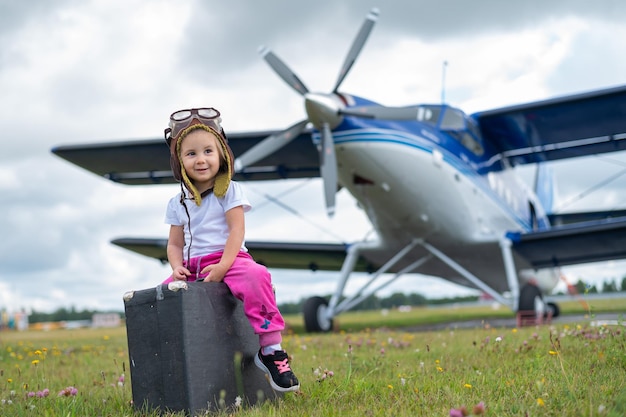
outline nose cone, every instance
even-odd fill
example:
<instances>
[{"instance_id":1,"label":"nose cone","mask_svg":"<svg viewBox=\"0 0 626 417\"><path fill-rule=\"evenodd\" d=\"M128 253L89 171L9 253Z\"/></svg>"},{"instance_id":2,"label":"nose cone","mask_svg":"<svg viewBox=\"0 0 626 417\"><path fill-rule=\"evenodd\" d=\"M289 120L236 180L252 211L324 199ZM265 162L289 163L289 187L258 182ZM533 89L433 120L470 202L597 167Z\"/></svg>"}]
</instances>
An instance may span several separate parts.
<instances>
[{"instance_id":1,"label":"nose cone","mask_svg":"<svg viewBox=\"0 0 626 417\"><path fill-rule=\"evenodd\" d=\"M339 115L339 111L343 106L343 104L338 97L332 94L327 94L309 93L305 95L305 107L309 120L317 129L321 130L324 124L328 124L331 130L338 126L344 117Z\"/></svg>"}]
</instances>

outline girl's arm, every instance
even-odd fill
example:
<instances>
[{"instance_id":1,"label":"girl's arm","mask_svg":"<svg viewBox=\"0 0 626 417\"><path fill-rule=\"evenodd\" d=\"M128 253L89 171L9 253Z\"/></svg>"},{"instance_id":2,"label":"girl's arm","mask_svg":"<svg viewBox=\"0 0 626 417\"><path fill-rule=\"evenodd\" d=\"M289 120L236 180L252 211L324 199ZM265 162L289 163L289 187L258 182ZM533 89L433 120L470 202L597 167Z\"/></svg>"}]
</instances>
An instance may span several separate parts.
<instances>
[{"instance_id":1,"label":"girl's arm","mask_svg":"<svg viewBox=\"0 0 626 417\"><path fill-rule=\"evenodd\" d=\"M172 276L174 280L186 280L189 275L191 275L189 270L183 266L184 233L183 226L179 226L171 225L167 247L167 253L168 259L173 271Z\"/></svg>"},{"instance_id":2,"label":"girl's arm","mask_svg":"<svg viewBox=\"0 0 626 417\"><path fill-rule=\"evenodd\" d=\"M238 206L229 210L224 214L229 231L229 235L226 242L223 254L219 263L207 266L201 271L202 273L211 272L204 281L217 282L221 282L228 270L232 265L243 244L245 233L245 219L243 206Z\"/></svg>"}]
</instances>

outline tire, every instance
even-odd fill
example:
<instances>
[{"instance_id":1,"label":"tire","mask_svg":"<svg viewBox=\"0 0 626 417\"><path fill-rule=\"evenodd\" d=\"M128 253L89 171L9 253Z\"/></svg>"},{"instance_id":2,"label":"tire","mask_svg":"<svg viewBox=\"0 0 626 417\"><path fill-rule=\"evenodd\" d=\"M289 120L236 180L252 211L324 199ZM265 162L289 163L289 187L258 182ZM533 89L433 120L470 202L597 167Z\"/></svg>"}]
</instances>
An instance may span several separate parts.
<instances>
[{"instance_id":1,"label":"tire","mask_svg":"<svg viewBox=\"0 0 626 417\"><path fill-rule=\"evenodd\" d=\"M559 316L560 314L560 310L559 305L553 302L548 302L546 306L547 306L546 311L543 318L547 319L548 317L548 313L550 312L552 313L551 318L555 318Z\"/></svg>"},{"instance_id":2,"label":"tire","mask_svg":"<svg viewBox=\"0 0 626 417\"><path fill-rule=\"evenodd\" d=\"M333 327L333 319L327 319L323 316L329 303L323 297L315 296L306 300L303 306L303 310L305 330L308 332L329 332Z\"/></svg>"},{"instance_id":3,"label":"tire","mask_svg":"<svg viewBox=\"0 0 626 417\"><path fill-rule=\"evenodd\" d=\"M538 298L542 299L542 295L541 292L537 286L531 284L527 284L522 287L520 293L518 307L518 311L525 312L536 311L535 304L535 300Z\"/></svg>"}]
</instances>

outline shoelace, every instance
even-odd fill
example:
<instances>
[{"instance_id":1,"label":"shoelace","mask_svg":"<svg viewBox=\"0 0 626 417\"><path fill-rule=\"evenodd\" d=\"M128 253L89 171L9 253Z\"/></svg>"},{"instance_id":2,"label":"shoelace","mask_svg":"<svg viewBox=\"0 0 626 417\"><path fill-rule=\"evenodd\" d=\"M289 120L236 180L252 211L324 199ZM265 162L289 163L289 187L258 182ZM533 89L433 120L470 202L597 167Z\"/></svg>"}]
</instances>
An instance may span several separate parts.
<instances>
[{"instance_id":1,"label":"shoelace","mask_svg":"<svg viewBox=\"0 0 626 417\"><path fill-rule=\"evenodd\" d=\"M280 374L291 371L290 366L288 362L288 358L285 359L281 361L274 361L274 362L277 367L279 374Z\"/></svg>"}]
</instances>

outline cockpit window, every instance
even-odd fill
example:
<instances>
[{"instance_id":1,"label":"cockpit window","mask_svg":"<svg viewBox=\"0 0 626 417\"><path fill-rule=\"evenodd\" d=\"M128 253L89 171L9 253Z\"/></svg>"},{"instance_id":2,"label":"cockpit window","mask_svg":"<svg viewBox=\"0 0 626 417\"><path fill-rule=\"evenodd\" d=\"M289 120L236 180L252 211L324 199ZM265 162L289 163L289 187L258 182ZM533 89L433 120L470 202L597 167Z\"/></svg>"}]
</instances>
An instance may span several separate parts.
<instances>
[{"instance_id":1,"label":"cockpit window","mask_svg":"<svg viewBox=\"0 0 626 417\"><path fill-rule=\"evenodd\" d=\"M444 111L440 124L440 128L445 131L456 139L465 147L473 153L477 155L482 155L484 152L480 132L474 120L466 116L461 110L445 106L442 108Z\"/></svg>"}]
</instances>

